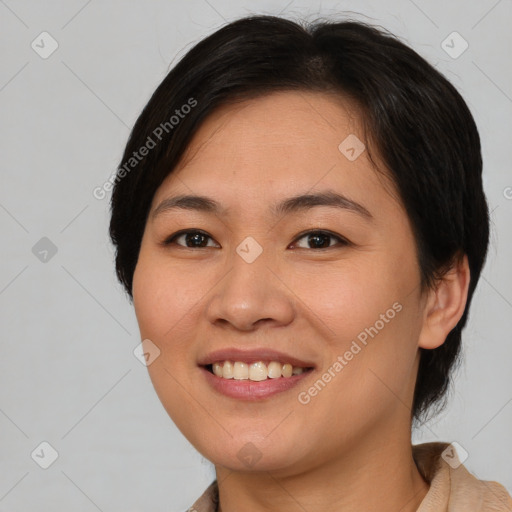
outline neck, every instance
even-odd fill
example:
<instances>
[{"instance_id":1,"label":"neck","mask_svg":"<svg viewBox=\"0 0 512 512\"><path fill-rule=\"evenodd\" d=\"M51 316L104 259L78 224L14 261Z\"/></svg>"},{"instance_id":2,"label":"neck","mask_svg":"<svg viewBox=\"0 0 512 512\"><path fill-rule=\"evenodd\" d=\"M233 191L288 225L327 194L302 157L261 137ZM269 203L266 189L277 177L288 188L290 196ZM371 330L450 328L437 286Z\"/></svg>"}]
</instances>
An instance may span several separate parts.
<instances>
[{"instance_id":1,"label":"neck","mask_svg":"<svg viewBox=\"0 0 512 512\"><path fill-rule=\"evenodd\" d=\"M413 460L410 434L405 438L404 432L390 431L385 433L380 430L378 437L358 443L352 448L320 465L301 472L281 471L239 472L216 466L216 471L219 490L219 512L232 512L249 509L254 512L267 512L277 510L288 512L303 510L310 512L358 512L362 510L378 510L382 512L413 512L417 510L429 487L420 474Z\"/></svg>"}]
</instances>

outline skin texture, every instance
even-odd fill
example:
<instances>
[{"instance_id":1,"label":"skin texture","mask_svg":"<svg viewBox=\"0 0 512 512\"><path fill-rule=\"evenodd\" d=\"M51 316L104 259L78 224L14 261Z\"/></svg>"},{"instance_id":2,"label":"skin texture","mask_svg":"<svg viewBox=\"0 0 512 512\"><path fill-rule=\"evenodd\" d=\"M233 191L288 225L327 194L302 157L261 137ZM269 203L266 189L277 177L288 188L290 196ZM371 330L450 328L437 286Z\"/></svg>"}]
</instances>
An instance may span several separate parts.
<instances>
[{"instance_id":1,"label":"skin texture","mask_svg":"<svg viewBox=\"0 0 512 512\"><path fill-rule=\"evenodd\" d=\"M318 92L277 92L259 98L221 107L205 120L189 146L184 158L156 192L151 208L134 277L133 299L142 339L151 339L162 353L147 369L163 406L184 435L216 468L222 511L350 511L371 510L408 512L416 509L428 490L412 459L410 416L420 348L438 347L463 314L470 277L466 258L453 267L436 289L422 293L415 244L409 220L390 181L372 167L366 150L352 162L337 147L350 133L365 141L356 108L342 99ZM253 402L225 397L208 386L197 360L213 350L228 348L273 348L314 363L316 369L299 386L265 399ZM321 206L274 217L269 206L294 195L328 190L336 191L363 205L372 215L371 221L350 210ZM375 324L396 302L402 307L307 405L298 401L299 392L308 390L364 330ZM164 198L178 193L208 195L230 210L221 214L188 210L169 210L153 218L151 214ZM252 263L247 263L235 250L250 235L264 250ZM209 236L186 247L185 236L164 247L163 241L181 229L200 229ZM236 455L248 443L254 444L260 457L250 468ZM300 233L318 229L331 231L335 237L320 240L321 249ZM335 236L349 240L342 245Z\"/></svg>"}]
</instances>

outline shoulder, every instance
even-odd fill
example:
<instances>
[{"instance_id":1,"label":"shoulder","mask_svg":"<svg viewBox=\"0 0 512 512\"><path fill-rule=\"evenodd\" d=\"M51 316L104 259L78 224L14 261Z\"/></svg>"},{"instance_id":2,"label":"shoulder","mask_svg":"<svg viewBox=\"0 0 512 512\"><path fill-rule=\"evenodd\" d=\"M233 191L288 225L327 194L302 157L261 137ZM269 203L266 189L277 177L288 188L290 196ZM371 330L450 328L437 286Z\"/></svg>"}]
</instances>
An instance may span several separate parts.
<instances>
[{"instance_id":1,"label":"shoulder","mask_svg":"<svg viewBox=\"0 0 512 512\"><path fill-rule=\"evenodd\" d=\"M497 482L480 480L468 471L460 461L456 450L451 444L435 442L422 444L413 446L413 456L417 466L424 479L429 483L430 489L417 512L443 511L466 512L512 512L512 498L505 488Z\"/></svg>"},{"instance_id":2,"label":"shoulder","mask_svg":"<svg viewBox=\"0 0 512 512\"><path fill-rule=\"evenodd\" d=\"M214 480L208 487L204 492L186 512L216 512L218 505L218 491L217 480Z\"/></svg>"}]
</instances>

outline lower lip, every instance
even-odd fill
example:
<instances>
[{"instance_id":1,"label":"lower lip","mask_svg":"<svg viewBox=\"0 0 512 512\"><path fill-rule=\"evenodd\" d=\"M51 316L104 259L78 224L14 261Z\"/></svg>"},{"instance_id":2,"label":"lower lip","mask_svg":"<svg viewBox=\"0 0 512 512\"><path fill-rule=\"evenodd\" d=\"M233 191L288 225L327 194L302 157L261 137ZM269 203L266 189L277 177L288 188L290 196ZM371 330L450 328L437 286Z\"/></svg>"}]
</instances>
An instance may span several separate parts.
<instances>
[{"instance_id":1,"label":"lower lip","mask_svg":"<svg viewBox=\"0 0 512 512\"><path fill-rule=\"evenodd\" d=\"M218 377L203 367L200 367L207 381L215 390L228 397L252 401L253 400L260 400L291 389L312 373L312 369L298 375L294 375L290 377L282 377L274 379L267 379L263 381L259 381L228 379Z\"/></svg>"}]
</instances>

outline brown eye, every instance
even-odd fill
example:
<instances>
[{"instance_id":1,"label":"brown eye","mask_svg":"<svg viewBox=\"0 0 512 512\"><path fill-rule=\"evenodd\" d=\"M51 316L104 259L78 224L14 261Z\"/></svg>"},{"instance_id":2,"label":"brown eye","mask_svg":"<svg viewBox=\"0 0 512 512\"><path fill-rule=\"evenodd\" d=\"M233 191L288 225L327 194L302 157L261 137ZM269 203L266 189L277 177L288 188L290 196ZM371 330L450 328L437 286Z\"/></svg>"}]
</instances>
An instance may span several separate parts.
<instances>
[{"instance_id":1,"label":"brown eye","mask_svg":"<svg viewBox=\"0 0 512 512\"><path fill-rule=\"evenodd\" d=\"M300 247L298 248L315 249L325 249L333 247L337 245L348 245L348 242L339 236L329 232L325 231L310 231L303 234L295 240L306 239L307 247ZM331 245L331 241L335 239L338 241L338 244Z\"/></svg>"},{"instance_id":2,"label":"brown eye","mask_svg":"<svg viewBox=\"0 0 512 512\"><path fill-rule=\"evenodd\" d=\"M210 236L205 233L201 231L195 230L191 230L187 231L182 231L174 234L170 237L165 240L164 245L166 246L174 244L180 246L188 248L201 248L208 247L208 239L213 240Z\"/></svg>"}]
</instances>

